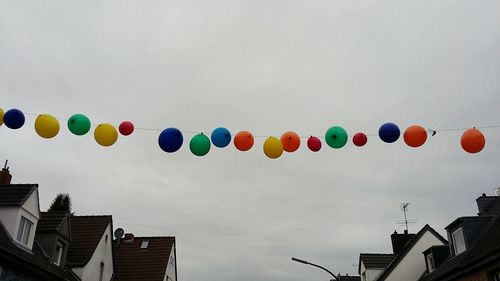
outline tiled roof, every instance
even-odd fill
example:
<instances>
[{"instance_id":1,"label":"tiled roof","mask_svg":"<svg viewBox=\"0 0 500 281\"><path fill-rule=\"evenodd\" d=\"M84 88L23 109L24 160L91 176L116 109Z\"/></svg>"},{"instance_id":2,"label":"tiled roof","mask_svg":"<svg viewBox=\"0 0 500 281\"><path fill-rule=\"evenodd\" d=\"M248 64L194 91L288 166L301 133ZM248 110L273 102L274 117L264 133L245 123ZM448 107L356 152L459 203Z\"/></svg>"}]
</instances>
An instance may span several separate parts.
<instances>
[{"instance_id":1,"label":"tiled roof","mask_svg":"<svg viewBox=\"0 0 500 281\"><path fill-rule=\"evenodd\" d=\"M71 267L82 267L90 260L108 225L112 223L112 217L109 215L102 216L70 216L71 224L71 238L72 240L68 249L67 258L67 265Z\"/></svg>"},{"instance_id":2,"label":"tiled roof","mask_svg":"<svg viewBox=\"0 0 500 281\"><path fill-rule=\"evenodd\" d=\"M175 237L134 237L133 243L124 243L122 238L118 245L116 240L114 241L115 249L114 247L115 276L114 281L133 281L137 280L146 281L163 281L167 266L169 262L170 253L175 244ZM143 240L150 240L147 249L140 249Z\"/></svg>"},{"instance_id":3,"label":"tiled roof","mask_svg":"<svg viewBox=\"0 0 500 281\"><path fill-rule=\"evenodd\" d=\"M27 200L31 194L38 186L37 184L11 184L7 185L0 185L0 207L11 206L19 206L23 204Z\"/></svg>"},{"instance_id":4,"label":"tiled roof","mask_svg":"<svg viewBox=\"0 0 500 281\"><path fill-rule=\"evenodd\" d=\"M359 276L352 276L344 275L340 275L336 277L339 279L337 280L342 281L361 281L361 277Z\"/></svg>"},{"instance_id":5,"label":"tiled roof","mask_svg":"<svg viewBox=\"0 0 500 281\"><path fill-rule=\"evenodd\" d=\"M40 231L57 231L62 221L67 214L68 213L62 212L40 212L41 216L39 220L38 221L37 228L37 232Z\"/></svg>"},{"instance_id":6,"label":"tiled roof","mask_svg":"<svg viewBox=\"0 0 500 281\"><path fill-rule=\"evenodd\" d=\"M48 257L46 257L36 241L33 245L32 251L22 249L14 244L11 237L4 228L3 224L0 221L0 260L2 260L2 265L8 267L13 267L22 272L34 274L41 280L52 281L76 281L81 280L73 274L69 269L59 267L52 263Z\"/></svg>"},{"instance_id":7,"label":"tiled roof","mask_svg":"<svg viewBox=\"0 0 500 281\"><path fill-rule=\"evenodd\" d=\"M368 269L374 269L372 268L382 269L386 268L394 258L394 254L390 254L368 253L361 253L360 256L360 263L363 262L364 266Z\"/></svg>"}]
</instances>

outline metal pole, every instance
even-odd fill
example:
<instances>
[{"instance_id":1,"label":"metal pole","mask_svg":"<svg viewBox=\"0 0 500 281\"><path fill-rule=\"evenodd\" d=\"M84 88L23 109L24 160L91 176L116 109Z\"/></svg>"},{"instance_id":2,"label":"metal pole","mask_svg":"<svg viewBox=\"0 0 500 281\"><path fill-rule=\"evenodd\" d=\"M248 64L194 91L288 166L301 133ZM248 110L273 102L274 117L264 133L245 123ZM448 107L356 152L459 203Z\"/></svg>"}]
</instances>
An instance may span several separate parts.
<instances>
[{"instance_id":1,"label":"metal pole","mask_svg":"<svg viewBox=\"0 0 500 281\"><path fill-rule=\"evenodd\" d=\"M339 281L339 278L338 280L337 276L327 269L319 265L311 263L307 261L303 260L293 257L292 256L292 261L293 261L301 263L310 265L321 269L327 272L332 276L333 276L335 280Z\"/></svg>"}]
</instances>

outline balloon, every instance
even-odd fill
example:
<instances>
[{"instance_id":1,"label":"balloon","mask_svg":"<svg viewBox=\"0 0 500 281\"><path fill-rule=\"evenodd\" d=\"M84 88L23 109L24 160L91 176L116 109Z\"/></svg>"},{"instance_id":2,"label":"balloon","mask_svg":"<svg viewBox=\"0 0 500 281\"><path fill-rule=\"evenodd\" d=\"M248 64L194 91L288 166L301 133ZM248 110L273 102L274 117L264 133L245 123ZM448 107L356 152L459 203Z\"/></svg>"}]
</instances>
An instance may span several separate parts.
<instances>
[{"instance_id":1,"label":"balloon","mask_svg":"<svg viewBox=\"0 0 500 281\"><path fill-rule=\"evenodd\" d=\"M381 140L387 143L392 143L398 140L400 136L400 131L397 125L393 123L385 123L379 128L379 132L378 133Z\"/></svg>"},{"instance_id":2,"label":"balloon","mask_svg":"<svg viewBox=\"0 0 500 281\"><path fill-rule=\"evenodd\" d=\"M307 145L310 150L314 152L318 152L321 149L322 145L321 140L318 138L314 136L310 136L310 137L307 142Z\"/></svg>"},{"instance_id":3,"label":"balloon","mask_svg":"<svg viewBox=\"0 0 500 281\"><path fill-rule=\"evenodd\" d=\"M347 133L344 128L337 126L335 126L328 129L325 135L325 139L327 143L330 147L338 149L339 148L343 147L347 142L348 137Z\"/></svg>"},{"instance_id":4,"label":"balloon","mask_svg":"<svg viewBox=\"0 0 500 281\"><path fill-rule=\"evenodd\" d=\"M99 125L95 128L94 135L94 137L97 143L103 146L110 146L114 144L117 140L118 137L118 133L114 126L104 123Z\"/></svg>"},{"instance_id":5,"label":"balloon","mask_svg":"<svg viewBox=\"0 0 500 281\"><path fill-rule=\"evenodd\" d=\"M25 121L25 117L22 111L21 111L17 109L11 109L6 112L5 113L3 117L3 121L8 128L13 129L18 129L22 127L24 125Z\"/></svg>"},{"instance_id":6,"label":"balloon","mask_svg":"<svg viewBox=\"0 0 500 281\"><path fill-rule=\"evenodd\" d=\"M82 114L73 114L68 120L67 125L69 130L74 134L79 136L84 135L90 130L91 125L90 121L88 117Z\"/></svg>"},{"instance_id":7,"label":"balloon","mask_svg":"<svg viewBox=\"0 0 500 281\"><path fill-rule=\"evenodd\" d=\"M129 121L123 121L119 126L119 131L123 136L127 136L133 133L134 129L134 124Z\"/></svg>"},{"instance_id":8,"label":"balloon","mask_svg":"<svg viewBox=\"0 0 500 281\"><path fill-rule=\"evenodd\" d=\"M266 156L272 159L275 159L281 156L283 152L283 145L279 139L275 137L269 137L269 139L268 137L264 143L263 148L263 149Z\"/></svg>"},{"instance_id":9,"label":"balloon","mask_svg":"<svg viewBox=\"0 0 500 281\"><path fill-rule=\"evenodd\" d=\"M161 149L166 152L171 153L175 152L180 149L183 143L183 136L181 132L177 129L175 128L167 128L161 132L158 139L158 143Z\"/></svg>"},{"instance_id":10,"label":"balloon","mask_svg":"<svg viewBox=\"0 0 500 281\"><path fill-rule=\"evenodd\" d=\"M211 140L214 145L219 148L222 148L227 146L231 141L231 133L226 128L220 127L215 129L214 129L211 135Z\"/></svg>"},{"instance_id":11,"label":"balloon","mask_svg":"<svg viewBox=\"0 0 500 281\"><path fill-rule=\"evenodd\" d=\"M193 154L197 156L202 156L206 155L209 151L211 145L210 140L207 136L202 133L201 133L194 136L193 137L190 142L190 149Z\"/></svg>"},{"instance_id":12,"label":"balloon","mask_svg":"<svg viewBox=\"0 0 500 281\"><path fill-rule=\"evenodd\" d=\"M403 138L406 144L411 147L419 147L423 145L426 142L427 138L427 133L426 129L421 126L417 125L412 125L406 129L404 133Z\"/></svg>"},{"instance_id":13,"label":"balloon","mask_svg":"<svg viewBox=\"0 0 500 281\"><path fill-rule=\"evenodd\" d=\"M470 129L469 129L464 132L461 138L461 145L463 149L467 152L472 153L477 153L481 151L484 147L485 145L485 138L483 134L478 129L474 128Z\"/></svg>"},{"instance_id":14,"label":"balloon","mask_svg":"<svg viewBox=\"0 0 500 281\"><path fill-rule=\"evenodd\" d=\"M40 137L44 138L49 139L54 137L59 133L60 127L58 120L54 117L48 114L41 114L36 118L35 123L35 130Z\"/></svg>"},{"instance_id":15,"label":"balloon","mask_svg":"<svg viewBox=\"0 0 500 281\"><path fill-rule=\"evenodd\" d=\"M254 143L254 139L252 134L250 132L246 131L240 131L235 135L234 140L234 144L237 149L241 151L247 151L251 149Z\"/></svg>"},{"instance_id":16,"label":"balloon","mask_svg":"<svg viewBox=\"0 0 500 281\"><path fill-rule=\"evenodd\" d=\"M0 109L0 126L3 125L4 121L3 123L4 111L1 107Z\"/></svg>"},{"instance_id":17,"label":"balloon","mask_svg":"<svg viewBox=\"0 0 500 281\"><path fill-rule=\"evenodd\" d=\"M300 141L300 137L297 133L289 131L283 134L280 139L283 146L284 151L289 152L293 152L297 150L300 146L301 140Z\"/></svg>"},{"instance_id":18,"label":"balloon","mask_svg":"<svg viewBox=\"0 0 500 281\"><path fill-rule=\"evenodd\" d=\"M359 132L354 135L352 140L355 145L359 147L364 146L367 142L368 139L367 138L366 134L362 133L363 132Z\"/></svg>"}]
</instances>

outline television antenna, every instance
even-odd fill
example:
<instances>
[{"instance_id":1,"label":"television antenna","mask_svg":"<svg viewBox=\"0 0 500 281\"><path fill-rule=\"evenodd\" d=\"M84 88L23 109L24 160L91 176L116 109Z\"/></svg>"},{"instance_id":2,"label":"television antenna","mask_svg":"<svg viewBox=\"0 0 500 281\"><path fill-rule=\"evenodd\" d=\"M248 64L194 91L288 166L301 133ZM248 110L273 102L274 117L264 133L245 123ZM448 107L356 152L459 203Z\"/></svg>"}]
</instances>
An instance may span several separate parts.
<instances>
[{"instance_id":1,"label":"television antenna","mask_svg":"<svg viewBox=\"0 0 500 281\"><path fill-rule=\"evenodd\" d=\"M407 217L408 207L410 203L411 202L404 202L400 204L401 208L401 209L404 215L404 220L400 220L396 221L398 225L404 225L406 229L406 232L408 232L408 225L416 223L416 220L409 220Z\"/></svg>"}]
</instances>

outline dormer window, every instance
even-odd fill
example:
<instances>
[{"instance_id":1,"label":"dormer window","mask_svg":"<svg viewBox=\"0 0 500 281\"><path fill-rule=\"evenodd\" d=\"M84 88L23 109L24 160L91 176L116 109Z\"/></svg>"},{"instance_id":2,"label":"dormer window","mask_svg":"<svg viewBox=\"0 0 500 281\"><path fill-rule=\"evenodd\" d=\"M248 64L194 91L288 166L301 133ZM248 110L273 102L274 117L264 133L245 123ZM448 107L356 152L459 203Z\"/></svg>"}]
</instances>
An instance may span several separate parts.
<instances>
[{"instance_id":1,"label":"dormer window","mask_svg":"<svg viewBox=\"0 0 500 281\"><path fill-rule=\"evenodd\" d=\"M56 243L55 254L55 264L60 266L61 264L63 254L64 246L61 242L57 241Z\"/></svg>"},{"instance_id":2,"label":"dormer window","mask_svg":"<svg viewBox=\"0 0 500 281\"><path fill-rule=\"evenodd\" d=\"M429 273L434 271L435 270L434 259L432 253L426 256L426 260L428 271Z\"/></svg>"},{"instance_id":3,"label":"dormer window","mask_svg":"<svg viewBox=\"0 0 500 281\"><path fill-rule=\"evenodd\" d=\"M31 230L34 224L23 216L21 216L21 218L18 231L17 238L16 240L21 243L27 246Z\"/></svg>"},{"instance_id":4,"label":"dormer window","mask_svg":"<svg viewBox=\"0 0 500 281\"><path fill-rule=\"evenodd\" d=\"M457 255L461 253L466 250L466 247L463 233L462 228L459 228L453 232L451 236L452 236L453 249L456 256Z\"/></svg>"},{"instance_id":5,"label":"dormer window","mask_svg":"<svg viewBox=\"0 0 500 281\"><path fill-rule=\"evenodd\" d=\"M143 240L141 244L140 249L147 249L149 244L149 240Z\"/></svg>"}]
</instances>

